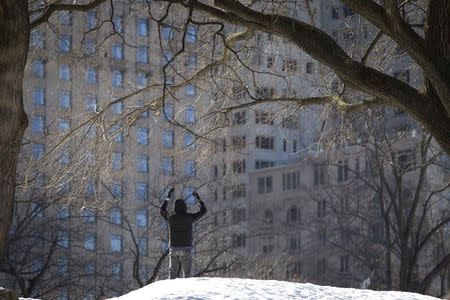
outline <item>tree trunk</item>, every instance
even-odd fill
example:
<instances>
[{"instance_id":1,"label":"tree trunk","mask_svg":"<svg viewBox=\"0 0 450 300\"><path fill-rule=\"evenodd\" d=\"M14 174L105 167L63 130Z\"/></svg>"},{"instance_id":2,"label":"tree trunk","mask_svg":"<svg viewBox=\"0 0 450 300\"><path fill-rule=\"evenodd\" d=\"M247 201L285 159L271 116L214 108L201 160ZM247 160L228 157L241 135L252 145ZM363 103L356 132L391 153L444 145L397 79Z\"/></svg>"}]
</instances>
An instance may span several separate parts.
<instances>
[{"instance_id":1,"label":"tree trunk","mask_svg":"<svg viewBox=\"0 0 450 300\"><path fill-rule=\"evenodd\" d=\"M28 123L26 115L23 108L23 88L22 86L28 49L30 31L28 11L28 2L24 0L2 0L0 3L0 201L1 205L0 210L0 254L4 251L7 236L11 226L13 207L15 189L16 169L17 159L24 131Z\"/></svg>"}]
</instances>

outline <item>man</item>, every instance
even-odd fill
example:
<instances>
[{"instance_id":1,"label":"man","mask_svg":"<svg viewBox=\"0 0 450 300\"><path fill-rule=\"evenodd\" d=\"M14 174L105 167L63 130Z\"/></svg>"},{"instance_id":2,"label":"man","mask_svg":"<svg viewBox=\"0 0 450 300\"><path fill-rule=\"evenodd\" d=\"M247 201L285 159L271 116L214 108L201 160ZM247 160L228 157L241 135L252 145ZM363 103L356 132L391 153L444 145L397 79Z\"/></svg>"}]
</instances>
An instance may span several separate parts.
<instances>
[{"instance_id":1,"label":"man","mask_svg":"<svg viewBox=\"0 0 450 300\"><path fill-rule=\"evenodd\" d=\"M173 212L169 213L167 210L168 201L171 197L175 188L171 188L165 200L160 207L160 213L164 219L168 222L169 228L169 279L177 278L179 266L181 264L185 278L190 277L192 244L193 240L192 229L193 223L200 219L206 212L206 208L204 202L200 200L198 193L194 191L192 194L200 205L200 210L194 213L187 213L187 205L183 199L175 199Z\"/></svg>"}]
</instances>

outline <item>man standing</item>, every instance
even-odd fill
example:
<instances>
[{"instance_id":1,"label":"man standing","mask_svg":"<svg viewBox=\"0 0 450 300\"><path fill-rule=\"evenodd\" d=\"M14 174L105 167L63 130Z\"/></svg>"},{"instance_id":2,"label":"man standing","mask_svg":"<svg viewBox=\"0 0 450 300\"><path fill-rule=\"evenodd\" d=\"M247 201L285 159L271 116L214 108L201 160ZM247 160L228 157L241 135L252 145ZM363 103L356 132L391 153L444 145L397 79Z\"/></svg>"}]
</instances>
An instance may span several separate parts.
<instances>
[{"instance_id":1,"label":"man standing","mask_svg":"<svg viewBox=\"0 0 450 300\"><path fill-rule=\"evenodd\" d=\"M168 222L169 228L169 279L177 278L179 265L181 264L185 278L190 277L191 261L191 254L193 238L192 229L193 223L200 219L206 212L206 208L204 202L200 200L198 193L194 191L192 194L196 199L200 206L200 210L194 213L187 213L187 205L183 199L175 199L173 212L169 213L167 210L168 201L171 197L175 188L171 188L165 200L160 207L160 213L164 219Z\"/></svg>"}]
</instances>

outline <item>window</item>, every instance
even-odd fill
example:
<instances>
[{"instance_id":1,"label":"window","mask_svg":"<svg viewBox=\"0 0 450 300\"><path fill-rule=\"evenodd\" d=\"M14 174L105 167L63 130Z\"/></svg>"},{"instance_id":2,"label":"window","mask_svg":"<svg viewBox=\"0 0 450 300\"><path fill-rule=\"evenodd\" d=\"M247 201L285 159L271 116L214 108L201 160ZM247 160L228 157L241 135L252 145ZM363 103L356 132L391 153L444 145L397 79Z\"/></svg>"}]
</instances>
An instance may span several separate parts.
<instances>
[{"instance_id":1,"label":"window","mask_svg":"<svg viewBox=\"0 0 450 300\"><path fill-rule=\"evenodd\" d=\"M58 219L62 220L66 220L70 218L70 210L69 206L63 205L58 208L58 213L57 215Z\"/></svg>"},{"instance_id":2,"label":"window","mask_svg":"<svg viewBox=\"0 0 450 300\"><path fill-rule=\"evenodd\" d=\"M291 172L282 174L282 181L283 191L294 190L300 188L300 172L296 171L298 172Z\"/></svg>"},{"instance_id":3,"label":"window","mask_svg":"<svg viewBox=\"0 0 450 300\"><path fill-rule=\"evenodd\" d=\"M302 268L303 270L302 262L300 261L295 261L290 265L288 266L286 271L287 275L287 277L292 279L295 278L299 278L302 274Z\"/></svg>"},{"instance_id":4,"label":"window","mask_svg":"<svg viewBox=\"0 0 450 300\"><path fill-rule=\"evenodd\" d=\"M183 189L182 195L186 204L190 205L194 205L196 201L195 197L191 194L196 190L192 187L187 187Z\"/></svg>"},{"instance_id":5,"label":"window","mask_svg":"<svg viewBox=\"0 0 450 300\"><path fill-rule=\"evenodd\" d=\"M112 196L115 198L121 198L123 197L123 193L122 184L119 182L113 182L112 189Z\"/></svg>"},{"instance_id":6,"label":"window","mask_svg":"<svg viewBox=\"0 0 450 300\"><path fill-rule=\"evenodd\" d=\"M95 183L92 181L88 181L86 186L85 195L88 197L93 197L95 194Z\"/></svg>"},{"instance_id":7,"label":"window","mask_svg":"<svg viewBox=\"0 0 450 300\"><path fill-rule=\"evenodd\" d=\"M233 125L241 125L246 124L247 119L246 116L246 111L244 110L242 111L234 112L232 121Z\"/></svg>"},{"instance_id":8,"label":"window","mask_svg":"<svg viewBox=\"0 0 450 300\"><path fill-rule=\"evenodd\" d=\"M195 43L197 39L197 27L190 25L187 28L186 38L186 42L189 44Z\"/></svg>"},{"instance_id":9,"label":"window","mask_svg":"<svg viewBox=\"0 0 450 300\"><path fill-rule=\"evenodd\" d=\"M257 124L261 124L274 125L274 123L273 116L268 112L260 111L256 111L255 118L256 125Z\"/></svg>"},{"instance_id":10,"label":"window","mask_svg":"<svg viewBox=\"0 0 450 300\"><path fill-rule=\"evenodd\" d=\"M97 13L94 11L89 11L86 16L86 26L87 30L91 30L95 28L97 25Z\"/></svg>"},{"instance_id":11,"label":"window","mask_svg":"<svg viewBox=\"0 0 450 300\"><path fill-rule=\"evenodd\" d=\"M39 134L44 132L45 124L45 117L43 116L39 116L39 115L37 116L33 116L31 123L31 129L32 133Z\"/></svg>"},{"instance_id":12,"label":"window","mask_svg":"<svg viewBox=\"0 0 450 300\"><path fill-rule=\"evenodd\" d=\"M314 185L324 184L325 180L325 166L323 165L315 164L313 165L314 173Z\"/></svg>"},{"instance_id":13,"label":"window","mask_svg":"<svg viewBox=\"0 0 450 300\"><path fill-rule=\"evenodd\" d=\"M172 61L173 57L173 52L171 51L164 51L163 53L163 57L164 59L162 61L163 65L165 65ZM172 82L170 84L168 83L166 84L170 85L174 83ZM168 81L170 76L168 76L167 75Z\"/></svg>"},{"instance_id":14,"label":"window","mask_svg":"<svg viewBox=\"0 0 450 300\"><path fill-rule=\"evenodd\" d=\"M149 132L148 128L137 128L137 143L141 145L148 145L149 143Z\"/></svg>"},{"instance_id":15,"label":"window","mask_svg":"<svg viewBox=\"0 0 450 300\"><path fill-rule=\"evenodd\" d=\"M122 169L123 161L123 153L121 153L115 152L114 154L113 152L112 163L112 169L117 171Z\"/></svg>"},{"instance_id":16,"label":"window","mask_svg":"<svg viewBox=\"0 0 450 300\"><path fill-rule=\"evenodd\" d=\"M275 162L271 161L257 160L255 162L255 169L261 169L275 166Z\"/></svg>"},{"instance_id":17,"label":"window","mask_svg":"<svg viewBox=\"0 0 450 300\"><path fill-rule=\"evenodd\" d=\"M339 86L339 82L335 80L333 81L332 81L331 85L331 89L333 93L338 93Z\"/></svg>"},{"instance_id":18,"label":"window","mask_svg":"<svg viewBox=\"0 0 450 300\"><path fill-rule=\"evenodd\" d=\"M412 150L402 150L404 151L399 151L395 153L394 154L394 161L396 165L396 166L400 171L405 172L416 164L416 159L415 152Z\"/></svg>"},{"instance_id":19,"label":"window","mask_svg":"<svg viewBox=\"0 0 450 300\"><path fill-rule=\"evenodd\" d=\"M267 63L266 65L268 69L271 69L273 66L274 62L274 58L271 56L270 55L267 59Z\"/></svg>"},{"instance_id":20,"label":"window","mask_svg":"<svg viewBox=\"0 0 450 300\"><path fill-rule=\"evenodd\" d=\"M165 157L163 158L162 159L161 167L162 169L162 173L165 175L171 175L173 172L173 157Z\"/></svg>"},{"instance_id":21,"label":"window","mask_svg":"<svg viewBox=\"0 0 450 300\"><path fill-rule=\"evenodd\" d=\"M326 272L327 267L327 263L325 258L322 258L317 261L317 273L320 274L325 274Z\"/></svg>"},{"instance_id":22,"label":"window","mask_svg":"<svg viewBox=\"0 0 450 300\"><path fill-rule=\"evenodd\" d=\"M44 78L45 76L45 61L43 60L37 60L33 61L33 75L38 78Z\"/></svg>"},{"instance_id":23,"label":"window","mask_svg":"<svg viewBox=\"0 0 450 300\"><path fill-rule=\"evenodd\" d=\"M139 172L144 173L148 173L149 169L149 156L147 155L138 155L137 159L137 163L136 167L138 171Z\"/></svg>"},{"instance_id":24,"label":"window","mask_svg":"<svg viewBox=\"0 0 450 300\"><path fill-rule=\"evenodd\" d=\"M62 25L67 26L72 26L72 20L73 22L72 13L71 11L60 11L59 16L60 21Z\"/></svg>"},{"instance_id":25,"label":"window","mask_svg":"<svg viewBox=\"0 0 450 300\"><path fill-rule=\"evenodd\" d=\"M297 223L301 221L301 214L299 209L294 205L292 205L287 212L287 222L290 223Z\"/></svg>"},{"instance_id":26,"label":"window","mask_svg":"<svg viewBox=\"0 0 450 300\"><path fill-rule=\"evenodd\" d=\"M195 138L194 134L190 133L185 133L184 136L184 145L185 149L192 150L196 149L195 148Z\"/></svg>"},{"instance_id":27,"label":"window","mask_svg":"<svg viewBox=\"0 0 450 300\"><path fill-rule=\"evenodd\" d=\"M111 128L111 132L114 138L114 141L118 143L122 143L124 140L124 134L122 128L121 130L122 126L119 124L114 124Z\"/></svg>"},{"instance_id":28,"label":"window","mask_svg":"<svg viewBox=\"0 0 450 300\"><path fill-rule=\"evenodd\" d=\"M138 108L139 108L142 112L140 117L144 118L148 118L149 116L149 111L150 110L146 109L142 111L142 110L143 107L144 109L145 104L144 100L140 99L139 99L137 103Z\"/></svg>"},{"instance_id":29,"label":"window","mask_svg":"<svg viewBox=\"0 0 450 300\"><path fill-rule=\"evenodd\" d=\"M85 223L91 224L95 223L96 219L96 214L94 209L90 208L83 208L82 213L83 218Z\"/></svg>"},{"instance_id":30,"label":"window","mask_svg":"<svg viewBox=\"0 0 450 300\"><path fill-rule=\"evenodd\" d=\"M193 53L189 54L189 55L187 59L187 66L191 68L195 68L197 65L197 54Z\"/></svg>"},{"instance_id":31,"label":"window","mask_svg":"<svg viewBox=\"0 0 450 300\"><path fill-rule=\"evenodd\" d=\"M138 244L139 256L147 256L148 254L148 239L145 237L138 237L137 240Z\"/></svg>"},{"instance_id":32,"label":"window","mask_svg":"<svg viewBox=\"0 0 450 300\"><path fill-rule=\"evenodd\" d=\"M67 230L60 230L59 232L58 230L57 241L57 245L63 248L69 248L70 244L69 233Z\"/></svg>"},{"instance_id":33,"label":"window","mask_svg":"<svg viewBox=\"0 0 450 300\"><path fill-rule=\"evenodd\" d=\"M244 160L237 160L233 161L233 173L236 174L241 174L246 172L246 161Z\"/></svg>"},{"instance_id":34,"label":"window","mask_svg":"<svg viewBox=\"0 0 450 300\"><path fill-rule=\"evenodd\" d=\"M95 251L96 249L96 234L94 233L88 233L84 235L84 248L87 250L91 251Z\"/></svg>"},{"instance_id":35,"label":"window","mask_svg":"<svg viewBox=\"0 0 450 300\"><path fill-rule=\"evenodd\" d=\"M297 152L297 140L295 139L294 138L292 148L292 152L295 153Z\"/></svg>"},{"instance_id":36,"label":"window","mask_svg":"<svg viewBox=\"0 0 450 300\"><path fill-rule=\"evenodd\" d=\"M188 124L194 124L196 121L196 110L195 106L191 106L193 105L189 106L188 106L185 111L185 123Z\"/></svg>"},{"instance_id":37,"label":"window","mask_svg":"<svg viewBox=\"0 0 450 300\"><path fill-rule=\"evenodd\" d=\"M245 247L246 245L246 237L245 233L241 233L243 234L237 234L233 235L233 247Z\"/></svg>"},{"instance_id":38,"label":"window","mask_svg":"<svg viewBox=\"0 0 450 300\"><path fill-rule=\"evenodd\" d=\"M319 200L317 203L317 216L318 218L322 218L325 217L326 213L326 201L324 200Z\"/></svg>"},{"instance_id":39,"label":"window","mask_svg":"<svg viewBox=\"0 0 450 300\"><path fill-rule=\"evenodd\" d=\"M135 193L137 200L146 201L148 198L148 183L144 182L137 182L135 185Z\"/></svg>"},{"instance_id":40,"label":"window","mask_svg":"<svg viewBox=\"0 0 450 300\"><path fill-rule=\"evenodd\" d=\"M238 151L244 149L246 145L246 136L232 136L231 139L231 143L233 151Z\"/></svg>"},{"instance_id":41,"label":"window","mask_svg":"<svg viewBox=\"0 0 450 300\"><path fill-rule=\"evenodd\" d=\"M334 7L332 7L331 10L331 18L333 19L337 19L335 20L339 19L339 13L338 8Z\"/></svg>"},{"instance_id":42,"label":"window","mask_svg":"<svg viewBox=\"0 0 450 300\"><path fill-rule=\"evenodd\" d=\"M86 80L89 85L96 85L97 83L98 77L97 73L97 69L92 66L90 66L87 68L86 75Z\"/></svg>"},{"instance_id":43,"label":"window","mask_svg":"<svg viewBox=\"0 0 450 300\"><path fill-rule=\"evenodd\" d=\"M124 109L124 105L123 101L118 101L112 104L112 112L114 115L118 115L122 114Z\"/></svg>"},{"instance_id":44,"label":"window","mask_svg":"<svg viewBox=\"0 0 450 300\"><path fill-rule=\"evenodd\" d=\"M292 73L297 71L297 61L294 59L284 59L282 65L281 69L283 72Z\"/></svg>"},{"instance_id":45,"label":"window","mask_svg":"<svg viewBox=\"0 0 450 300\"><path fill-rule=\"evenodd\" d=\"M59 44L59 48L61 52L66 53L70 52L72 49L72 36L70 35L63 35L60 37Z\"/></svg>"},{"instance_id":46,"label":"window","mask_svg":"<svg viewBox=\"0 0 450 300\"><path fill-rule=\"evenodd\" d=\"M232 193L232 198L235 199L242 198L246 197L246 193L247 187L245 184L241 184L234 187L233 186Z\"/></svg>"},{"instance_id":47,"label":"window","mask_svg":"<svg viewBox=\"0 0 450 300\"><path fill-rule=\"evenodd\" d=\"M170 40L173 36L173 28L170 26L163 26L161 30L162 39L166 41Z\"/></svg>"},{"instance_id":48,"label":"window","mask_svg":"<svg viewBox=\"0 0 450 300\"><path fill-rule=\"evenodd\" d=\"M113 29L118 33L123 33L123 17L121 16L114 16L113 19Z\"/></svg>"},{"instance_id":49,"label":"window","mask_svg":"<svg viewBox=\"0 0 450 300\"><path fill-rule=\"evenodd\" d=\"M36 87L35 89L34 87L32 94L33 100L33 104L35 104L37 106L45 106L45 89L40 87Z\"/></svg>"},{"instance_id":50,"label":"window","mask_svg":"<svg viewBox=\"0 0 450 300\"><path fill-rule=\"evenodd\" d=\"M163 108L164 118L167 120L173 120L174 116L174 108L173 104L169 103L165 103Z\"/></svg>"},{"instance_id":51,"label":"window","mask_svg":"<svg viewBox=\"0 0 450 300\"><path fill-rule=\"evenodd\" d=\"M136 79L137 83L140 88L145 87L148 83L148 73L144 72L138 72L136 75ZM148 114L148 111L147 112Z\"/></svg>"},{"instance_id":52,"label":"window","mask_svg":"<svg viewBox=\"0 0 450 300\"><path fill-rule=\"evenodd\" d=\"M69 260L67 257L63 256L61 257L59 257L57 261L57 266L58 274L65 277L69 275ZM67 294L67 290L65 293L66 297L65 299L68 299Z\"/></svg>"},{"instance_id":53,"label":"window","mask_svg":"<svg viewBox=\"0 0 450 300\"><path fill-rule=\"evenodd\" d=\"M301 246L301 239L298 237L291 237L289 240L289 250L293 251L298 250L300 250Z\"/></svg>"},{"instance_id":54,"label":"window","mask_svg":"<svg viewBox=\"0 0 450 300\"><path fill-rule=\"evenodd\" d=\"M298 123L296 117L297 116L291 115L290 116L284 117L283 116L281 124L283 128L297 129L298 127Z\"/></svg>"},{"instance_id":55,"label":"window","mask_svg":"<svg viewBox=\"0 0 450 300\"><path fill-rule=\"evenodd\" d=\"M143 46L139 46L136 50L136 62L139 63L148 63L148 47Z\"/></svg>"},{"instance_id":56,"label":"window","mask_svg":"<svg viewBox=\"0 0 450 300\"><path fill-rule=\"evenodd\" d=\"M70 164L70 157L68 149L63 149L61 152L59 159L59 162L61 166L66 166Z\"/></svg>"},{"instance_id":57,"label":"window","mask_svg":"<svg viewBox=\"0 0 450 300\"><path fill-rule=\"evenodd\" d=\"M185 95L188 96L195 96L196 94L196 87L194 85L190 85L190 84L185 87Z\"/></svg>"},{"instance_id":58,"label":"window","mask_svg":"<svg viewBox=\"0 0 450 300\"><path fill-rule=\"evenodd\" d=\"M393 73L393 75L394 77L407 83L411 82L410 81L410 70L400 70L402 71L397 71Z\"/></svg>"},{"instance_id":59,"label":"window","mask_svg":"<svg viewBox=\"0 0 450 300\"><path fill-rule=\"evenodd\" d=\"M232 211L232 222L234 223L238 223L246 220L246 209L244 208L233 208Z\"/></svg>"},{"instance_id":60,"label":"window","mask_svg":"<svg viewBox=\"0 0 450 300\"><path fill-rule=\"evenodd\" d=\"M43 212L44 210L41 204L33 202L32 204L31 202L31 206L32 214L30 214L34 217L38 217L40 218L44 216Z\"/></svg>"},{"instance_id":61,"label":"window","mask_svg":"<svg viewBox=\"0 0 450 300\"><path fill-rule=\"evenodd\" d=\"M122 236L118 235L112 235L111 238L111 251L114 252L121 252L122 250Z\"/></svg>"},{"instance_id":62,"label":"window","mask_svg":"<svg viewBox=\"0 0 450 300\"><path fill-rule=\"evenodd\" d=\"M264 215L264 222L268 224L273 224L274 216L273 217L273 213L270 209L266 209L268 210L265 210Z\"/></svg>"},{"instance_id":63,"label":"window","mask_svg":"<svg viewBox=\"0 0 450 300\"><path fill-rule=\"evenodd\" d=\"M114 42L116 43L112 43L112 54L113 58L119 60L123 60L124 58L124 47L123 43L122 43Z\"/></svg>"},{"instance_id":64,"label":"window","mask_svg":"<svg viewBox=\"0 0 450 300\"><path fill-rule=\"evenodd\" d=\"M43 144L37 143L39 144L32 144L32 158L35 159L41 159L44 154L45 149L45 145Z\"/></svg>"},{"instance_id":65,"label":"window","mask_svg":"<svg viewBox=\"0 0 450 300\"><path fill-rule=\"evenodd\" d=\"M170 130L165 130L163 131L162 140L164 148L169 149L173 148L174 146L174 132L171 128Z\"/></svg>"},{"instance_id":66,"label":"window","mask_svg":"<svg viewBox=\"0 0 450 300\"><path fill-rule=\"evenodd\" d=\"M115 279L121 279L122 277L122 264L120 263L113 263L111 267L111 276Z\"/></svg>"},{"instance_id":67,"label":"window","mask_svg":"<svg viewBox=\"0 0 450 300\"><path fill-rule=\"evenodd\" d=\"M137 26L136 24L137 30L137 35L140 37L147 37L149 34L149 23L147 19L139 18L137 21Z\"/></svg>"},{"instance_id":68,"label":"window","mask_svg":"<svg viewBox=\"0 0 450 300\"><path fill-rule=\"evenodd\" d=\"M349 255L342 255L344 256L340 256L340 272L349 272Z\"/></svg>"},{"instance_id":69,"label":"window","mask_svg":"<svg viewBox=\"0 0 450 300\"><path fill-rule=\"evenodd\" d=\"M267 88L263 87L263 88L258 87L257 89L256 87L256 98L262 100L267 99L271 97L273 97L274 93L274 89L272 88Z\"/></svg>"},{"instance_id":70,"label":"window","mask_svg":"<svg viewBox=\"0 0 450 300\"><path fill-rule=\"evenodd\" d=\"M63 81L70 81L71 79L71 71L69 65L63 64L59 66L59 79Z\"/></svg>"},{"instance_id":71,"label":"window","mask_svg":"<svg viewBox=\"0 0 450 300\"><path fill-rule=\"evenodd\" d=\"M114 70L112 73L112 86L115 87L119 88L123 87L124 81L124 75L123 71L118 70Z\"/></svg>"},{"instance_id":72,"label":"window","mask_svg":"<svg viewBox=\"0 0 450 300\"><path fill-rule=\"evenodd\" d=\"M59 105L60 109L66 110L70 110L71 108L71 92L69 91L61 91L59 97Z\"/></svg>"},{"instance_id":73,"label":"window","mask_svg":"<svg viewBox=\"0 0 450 300\"><path fill-rule=\"evenodd\" d=\"M31 46L32 46L36 49L45 49L45 34L43 31L37 30L35 30L31 32L30 40L31 42Z\"/></svg>"},{"instance_id":74,"label":"window","mask_svg":"<svg viewBox=\"0 0 450 300\"><path fill-rule=\"evenodd\" d=\"M86 276L94 276L95 274L95 264L91 262L89 262L84 265L84 272Z\"/></svg>"},{"instance_id":75,"label":"window","mask_svg":"<svg viewBox=\"0 0 450 300\"><path fill-rule=\"evenodd\" d=\"M59 119L58 128L59 132L64 133L66 133L70 131L71 126L69 121L65 119L61 119L60 121Z\"/></svg>"},{"instance_id":76,"label":"window","mask_svg":"<svg viewBox=\"0 0 450 300\"><path fill-rule=\"evenodd\" d=\"M142 208L142 210L138 210L136 213L136 225L143 228L147 227L148 223L148 215L147 210L143 210Z\"/></svg>"},{"instance_id":77,"label":"window","mask_svg":"<svg viewBox=\"0 0 450 300\"><path fill-rule=\"evenodd\" d=\"M347 17L355 15L355 14L351 8L345 5L343 8L343 13L344 17Z\"/></svg>"},{"instance_id":78,"label":"window","mask_svg":"<svg viewBox=\"0 0 450 300\"><path fill-rule=\"evenodd\" d=\"M338 160L338 182L340 182L348 180L349 174L348 159L343 160L345 161L340 160L339 162Z\"/></svg>"},{"instance_id":79,"label":"window","mask_svg":"<svg viewBox=\"0 0 450 300\"><path fill-rule=\"evenodd\" d=\"M139 278L144 282L146 282L149 277L149 266L147 264L139 265L138 272Z\"/></svg>"},{"instance_id":80,"label":"window","mask_svg":"<svg viewBox=\"0 0 450 300\"><path fill-rule=\"evenodd\" d=\"M95 53L96 49L96 43L93 37L91 36L86 36L84 40L84 52L86 56L89 56Z\"/></svg>"},{"instance_id":81,"label":"window","mask_svg":"<svg viewBox=\"0 0 450 300\"><path fill-rule=\"evenodd\" d=\"M89 94L91 95L87 95L85 101L85 110L89 112L96 112L97 110L97 98L95 95Z\"/></svg>"},{"instance_id":82,"label":"window","mask_svg":"<svg viewBox=\"0 0 450 300\"><path fill-rule=\"evenodd\" d=\"M273 137L257 136L256 136L255 140L255 144L257 149L264 149L273 150L274 148L274 139Z\"/></svg>"},{"instance_id":83,"label":"window","mask_svg":"<svg viewBox=\"0 0 450 300\"><path fill-rule=\"evenodd\" d=\"M258 194L269 193L271 193L273 189L272 186L272 176L266 176L262 177L259 177L257 181L258 181Z\"/></svg>"},{"instance_id":84,"label":"window","mask_svg":"<svg viewBox=\"0 0 450 300\"><path fill-rule=\"evenodd\" d=\"M313 63L311 62L307 62L306 65L306 73L308 74L312 74L313 72Z\"/></svg>"},{"instance_id":85,"label":"window","mask_svg":"<svg viewBox=\"0 0 450 300\"><path fill-rule=\"evenodd\" d=\"M196 175L196 162L193 160L188 160L185 162L184 171L184 175L187 177L195 177Z\"/></svg>"},{"instance_id":86,"label":"window","mask_svg":"<svg viewBox=\"0 0 450 300\"><path fill-rule=\"evenodd\" d=\"M110 219L111 223L118 225L121 225L122 223L122 214L120 209L118 208L113 208L110 215Z\"/></svg>"}]
</instances>

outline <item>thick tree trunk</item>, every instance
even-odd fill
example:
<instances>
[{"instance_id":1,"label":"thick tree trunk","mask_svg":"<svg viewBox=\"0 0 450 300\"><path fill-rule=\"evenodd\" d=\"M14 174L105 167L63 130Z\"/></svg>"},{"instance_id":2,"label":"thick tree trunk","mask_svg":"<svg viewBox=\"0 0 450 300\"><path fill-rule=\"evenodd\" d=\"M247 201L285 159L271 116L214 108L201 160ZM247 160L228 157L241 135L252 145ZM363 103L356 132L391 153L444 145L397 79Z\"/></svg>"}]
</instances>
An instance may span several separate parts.
<instances>
[{"instance_id":1,"label":"thick tree trunk","mask_svg":"<svg viewBox=\"0 0 450 300\"><path fill-rule=\"evenodd\" d=\"M30 31L28 11L28 2L24 0L2 0L0 3L0 201L1 205L0 210L0 253L2 253L5 247L5 242L10 228L12 217L15 188L16 170L17 159L24 131L27 126L27 118L23 108L23 91L22 84L28 49Z\"/></svg>"}]
</instances>

